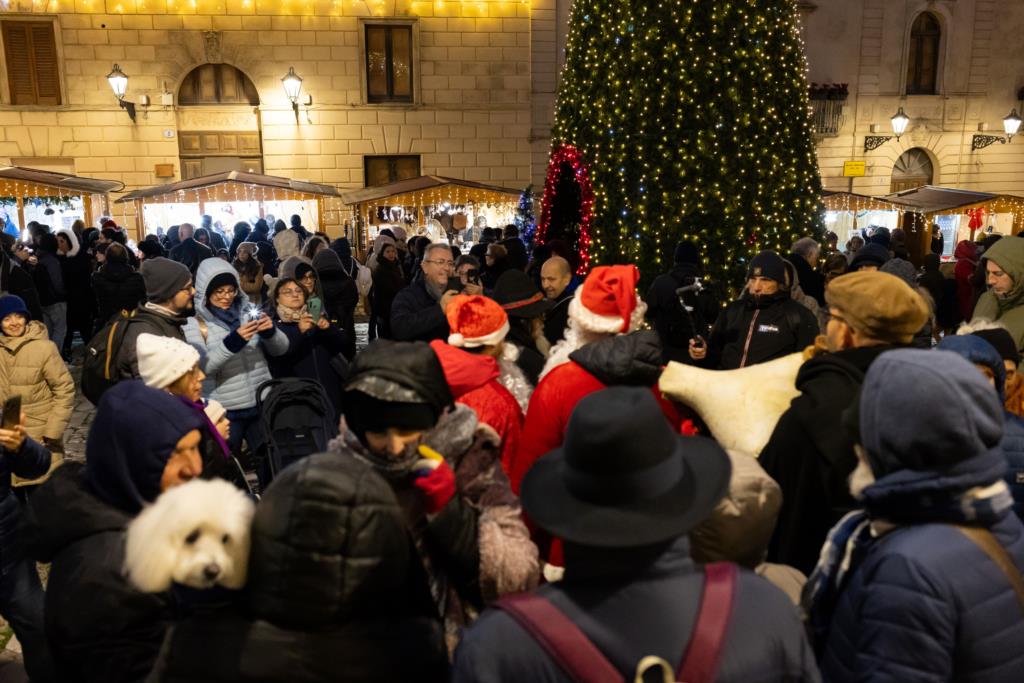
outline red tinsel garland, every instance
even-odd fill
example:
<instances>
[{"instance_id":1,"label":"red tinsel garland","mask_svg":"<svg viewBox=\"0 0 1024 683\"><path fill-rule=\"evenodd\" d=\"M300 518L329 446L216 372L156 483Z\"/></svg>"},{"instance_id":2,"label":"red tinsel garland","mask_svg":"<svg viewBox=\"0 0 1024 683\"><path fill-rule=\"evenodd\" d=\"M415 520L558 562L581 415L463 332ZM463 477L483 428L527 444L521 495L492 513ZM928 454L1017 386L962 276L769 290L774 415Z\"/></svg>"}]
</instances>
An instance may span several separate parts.
<instances>
[{"instance_id":1,"label":"red tinsel garland","mask_svg":"<svg viewBox=\"0 0 1024 683\"><path fill-rule=\"evenodd\" d=\"M581 152L572 145L562 144L553 149L549 163L542 203L541 219L537 231L537 244L543 244L550 226L552 205L556 198L561 165L568 163L572 169L581 195L579 249L580 262L576 272L580 275L585 275L590 269L590 230L593 218L594 193L589 176L589 172Z\"/></svg>"}]
</instances>

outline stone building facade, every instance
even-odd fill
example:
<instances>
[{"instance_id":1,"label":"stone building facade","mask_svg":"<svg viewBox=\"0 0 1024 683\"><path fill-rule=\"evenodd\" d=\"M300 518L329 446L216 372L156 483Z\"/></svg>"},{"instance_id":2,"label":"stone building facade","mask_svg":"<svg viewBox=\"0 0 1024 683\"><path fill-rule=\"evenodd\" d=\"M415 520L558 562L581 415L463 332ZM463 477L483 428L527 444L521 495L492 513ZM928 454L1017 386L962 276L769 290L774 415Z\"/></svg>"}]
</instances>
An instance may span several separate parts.
<instances>
[{"instance_id":1,"label":"stone building facade","mask_svg":"<svg viewBox=\"0 0 1024 683\"><path fill-rule=\"evenodd\" d=\"M129 190L221 170L250 170L349 188L411 174L439 174L521 189L543 178L548 143L533 134L553 98L556 75L556 0L9 0L0 15L3 28L0 67L0 162L122 181ZM136 121L121 108L106 78L116 63L129 78L125 99L136 105ZM290 67L303 81L297 114L281 84ZM115 218L132 223L130 208L115 210ZM341 217L328 214L327 223L336 230Z\"/></svg>"}]
</instances>

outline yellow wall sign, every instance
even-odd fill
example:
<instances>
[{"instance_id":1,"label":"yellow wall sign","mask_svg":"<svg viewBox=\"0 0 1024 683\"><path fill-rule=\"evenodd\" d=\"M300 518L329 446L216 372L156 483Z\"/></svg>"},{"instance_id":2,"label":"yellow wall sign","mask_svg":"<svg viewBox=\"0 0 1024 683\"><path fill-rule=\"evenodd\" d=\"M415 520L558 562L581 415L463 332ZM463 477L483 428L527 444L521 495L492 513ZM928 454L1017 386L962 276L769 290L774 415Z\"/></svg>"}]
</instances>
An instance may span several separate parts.
<instances>
[{"instance_id":1,"label":"yellow wall sign","mask_svg":"<svg viewBox=\"0 0 1024 683\"><path fill-rule=\"evenodd\" d=\"M845 161L843 169L843 177L863 177L866 173L866 161Z\"/></svg>"}]
</instances>

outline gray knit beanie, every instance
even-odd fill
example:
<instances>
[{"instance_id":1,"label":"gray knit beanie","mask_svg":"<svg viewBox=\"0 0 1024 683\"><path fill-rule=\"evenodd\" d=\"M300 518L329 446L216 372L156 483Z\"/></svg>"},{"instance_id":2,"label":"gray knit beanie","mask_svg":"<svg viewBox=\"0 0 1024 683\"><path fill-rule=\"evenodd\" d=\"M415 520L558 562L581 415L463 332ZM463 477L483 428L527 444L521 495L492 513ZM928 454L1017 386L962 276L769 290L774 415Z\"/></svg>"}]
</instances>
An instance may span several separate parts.
<instances>
[{"instance_id":1,"label":"gray knit beanie","mask_svg":"<svg viewBox=\"0 0 1024 683\"><path fill-rule=\"evenodd\" d=\"M170 300L180 291L185 288L192 279L192 275L188 268L182 264L163 257L159 257L145 260L140 270L145 283L147 299L151 302L158 302Z\"/></svg>"}]
</instances>

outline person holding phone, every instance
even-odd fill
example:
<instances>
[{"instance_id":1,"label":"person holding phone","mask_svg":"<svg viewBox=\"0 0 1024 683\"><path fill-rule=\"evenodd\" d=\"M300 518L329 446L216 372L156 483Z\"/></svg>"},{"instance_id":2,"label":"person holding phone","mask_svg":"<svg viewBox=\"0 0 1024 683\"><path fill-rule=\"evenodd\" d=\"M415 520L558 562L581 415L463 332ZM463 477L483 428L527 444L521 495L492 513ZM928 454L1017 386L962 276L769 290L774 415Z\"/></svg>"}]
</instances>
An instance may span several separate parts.
<instances>
[{"instance_id":1,"label":"person holding phone","mask_svg":"<svg viewBox=\"0 0 1024 683\"><path fill-rule=\"evenodd\" d=\"M194 304L196 315L188 320L184 329L186 341L198 349L201 356L201 367L207 376L203 398L217 400L226 409L230 427L229 445L235 457L244 462L241 456L243 440L248 446L250 453L256 453L265 442L257 408L256 394L259 386L272 378L267 357L284 355L289 349L288 339L267 314L251 303L241 287L238 274L230 264L218 259L209 259L201 263L197 271Z\"/></svg>"},{"instance_id":2,"label":"person holding phone","mask_svg":"<svg viewBox=\"0 0 1024 683\"><path fill-rule=\"evenodd\" d=\"M74 407L75 385L58 348L49 338L45 326L32 318L24 302L20 297L9 295L0 298L0 400L6 400L12 396L21 396L23 410L26 416L25 432L35 440L43 442L53 454L53 468L61 462L63 451L62 438ZM40 483L42 480L27 481L16 477L13 486L26 486Z\"/></svg>"},{"instance_id":3,"label":"person holding phone","mask_svg":"<svg viewBox=\"0 0 1024 683\"><path fill-rule=\"evenodd\" d=\"M426 247L421 265L423 278L414 282L399 292L392 303L391 316L391 331L395 339L401 341L432 341L436 339L446 340L450 331L445 311L452 298L459 294L481 294L483 289L478 285L464 285L454 271L455 265L450 246L443 243L434 243Z\"/></svg>"},{"instance_id":4,"label":"person holding phone","mask_svg":"<svg viewBox=\"0 0 1024 683\"><path fill-rule=\"evenodd\" d=\"M26 434L26 416L21 407L21 396L15 395L5 400L0 418L0 518L0 615L10 623L23 649L25 669L33 681L47 681L54 680L50 653L44 630L44 593L34 562L24 555L21 540L21 507L11 492L11 474L30 479L46 474L51 461L51 454L47 448Z\"/></svg>"}]
</instances>

